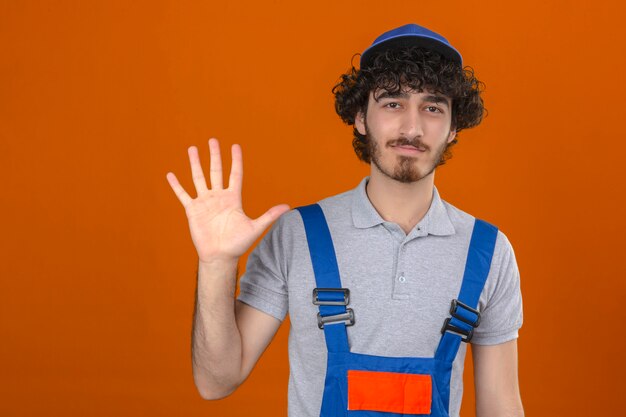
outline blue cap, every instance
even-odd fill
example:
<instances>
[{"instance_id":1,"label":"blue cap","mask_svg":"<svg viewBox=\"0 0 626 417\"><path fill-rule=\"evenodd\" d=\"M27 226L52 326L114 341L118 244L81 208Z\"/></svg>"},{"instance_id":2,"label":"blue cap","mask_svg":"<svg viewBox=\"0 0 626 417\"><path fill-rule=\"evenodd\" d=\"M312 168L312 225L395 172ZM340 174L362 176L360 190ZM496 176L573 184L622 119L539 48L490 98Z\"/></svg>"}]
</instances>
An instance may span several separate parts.
<instances>
[{"instance_id":1,"label":"blue cap","mask_svg":"<svg viewBox=\"0 0 626 417\"><path fill-rule=\"evenodd\" d=\"M433 50L458 63L462 66L462 58L460 53L442 36L428 29L416 24L408 24L383 33L362 53L360 60L360 68L366 68L372 65L374 56L386 50L404 47L417 46Z\"/></svg>"}]
</instances>

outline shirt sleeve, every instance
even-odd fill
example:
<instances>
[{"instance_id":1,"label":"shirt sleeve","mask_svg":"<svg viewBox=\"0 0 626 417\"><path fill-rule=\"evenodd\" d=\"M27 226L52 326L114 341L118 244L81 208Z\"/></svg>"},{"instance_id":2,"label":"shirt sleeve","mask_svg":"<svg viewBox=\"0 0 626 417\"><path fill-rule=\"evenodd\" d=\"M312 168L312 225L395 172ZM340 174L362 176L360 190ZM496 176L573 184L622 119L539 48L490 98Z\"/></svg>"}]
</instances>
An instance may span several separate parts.
<instances>
[{"instance_id":1,"label":"shirt sleeve","mask_svg":"<svg viewBox=\"0 0 626 417\"><path fill-rule=\"evenodd\" d=\"M491 267L485 286L479 301L479 310L481 314L481 323L474 331L474 335L471 342L480 345L491 345L503 343L517 338L519 329L523 322L522 296L520 286L520 275L513 247L504 233L499 231Z\"/></svg>"},{"instance_id":2,"label":"shirt sleeve","mask_svg":"<svg viewBox=\"0 0 626 417\"><path fill-rule=\"evenodd\" d=\"M240 277L240 292L237 299L242 302L283 321L288 311L288 295L284 262L284 248L282 236L284 228L284 214L276 221L248 257L244 274Z\"/></svg>"}]
</instances>

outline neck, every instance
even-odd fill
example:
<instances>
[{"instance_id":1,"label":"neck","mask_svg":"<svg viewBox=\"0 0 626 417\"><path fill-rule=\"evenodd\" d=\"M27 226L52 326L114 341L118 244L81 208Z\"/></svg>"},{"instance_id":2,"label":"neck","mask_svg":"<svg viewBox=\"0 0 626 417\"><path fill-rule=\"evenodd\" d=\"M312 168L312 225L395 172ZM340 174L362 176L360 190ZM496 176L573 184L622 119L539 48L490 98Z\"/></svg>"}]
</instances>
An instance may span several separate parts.
<instances>
[{"instance_id":1,"label":"neck","mask_svg":"<svg viewBox=\"0 0 626 417\"><path fill-rule=\"evenodd\" d=\"M372 167L371 175L366 187L366 192L369 199L373 206L384 220L396 223L408 234L422 219L427 212L432 202L434 186L434 171L429 175L414 183L403 183L392 179L382 174L374 167Z\"/></svg>"}]
</instances>

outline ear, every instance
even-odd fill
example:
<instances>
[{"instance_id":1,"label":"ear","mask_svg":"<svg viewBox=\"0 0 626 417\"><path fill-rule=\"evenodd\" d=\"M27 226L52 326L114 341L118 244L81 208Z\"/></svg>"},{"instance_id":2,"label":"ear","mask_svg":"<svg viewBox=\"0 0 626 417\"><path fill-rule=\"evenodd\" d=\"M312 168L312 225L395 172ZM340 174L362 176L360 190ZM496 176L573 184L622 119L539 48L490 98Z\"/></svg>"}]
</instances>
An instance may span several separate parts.
<instances>
[{"instance_id":1,"label":"ear","mask_svg":"<svg viewBox=\"0 0 626 417\"><path fill-rule=\"evenodd\" d=\"M366 135L365 120L365 116L363 112L359 111L356 116L355 119L354 125L358 132L362 135Z\"/></svg>"},{"instance_id":2,"label":"ear","mask_svg":"<svg viewBox=\"0 0 626 417\"><path fill-rule=\"evenodd\" d=\"M448 143L452 142L455 139L456 135L456 130L451 130L448 137L447 142Z\"/></svg>"}]
</instances>

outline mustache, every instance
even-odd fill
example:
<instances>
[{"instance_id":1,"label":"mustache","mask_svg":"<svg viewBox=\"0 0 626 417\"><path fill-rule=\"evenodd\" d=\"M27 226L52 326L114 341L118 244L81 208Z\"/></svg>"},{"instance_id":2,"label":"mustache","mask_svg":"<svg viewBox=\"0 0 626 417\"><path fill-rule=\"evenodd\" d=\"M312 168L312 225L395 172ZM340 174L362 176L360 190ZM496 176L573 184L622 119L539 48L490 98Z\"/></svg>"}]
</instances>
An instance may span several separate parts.
<instances>
[{"instance_id":1,"label":"mustache","mask_svg":"<svg viewBox=\"0 0 626 417\"><path fill-rule=\"evenodd\" d=\"M424 149L429 150L429 147L426 145L420 140L419 139L411 140L407 138L401 137L402 138L395 139L387 142L387 146L389 147L398 146L413 146L420 149Z\"/></svg>"}]
</instances>

